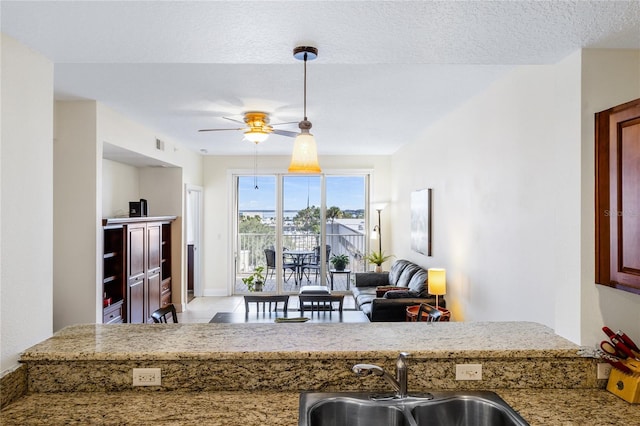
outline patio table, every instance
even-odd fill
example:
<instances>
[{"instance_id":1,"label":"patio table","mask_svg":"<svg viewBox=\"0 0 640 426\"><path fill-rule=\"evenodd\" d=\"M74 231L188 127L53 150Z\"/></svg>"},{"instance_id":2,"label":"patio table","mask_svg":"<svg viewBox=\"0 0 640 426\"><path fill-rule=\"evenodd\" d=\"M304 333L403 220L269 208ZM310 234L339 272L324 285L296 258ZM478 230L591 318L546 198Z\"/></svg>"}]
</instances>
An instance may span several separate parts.
<instances>
[{"instance_id":1,"label":"patio table","mask_svg":"<svg viewBox=\"0 0 640 426\"><path fill-rule=\"evenodd\" d=\"M287 250L283 252L283 256L291 256L293 259L296 266L295 277L295 281L296 285L302 282L303 268L304 262L307 257L315 256L315 252L312 250Z\"/></svg>"}]
</instances>

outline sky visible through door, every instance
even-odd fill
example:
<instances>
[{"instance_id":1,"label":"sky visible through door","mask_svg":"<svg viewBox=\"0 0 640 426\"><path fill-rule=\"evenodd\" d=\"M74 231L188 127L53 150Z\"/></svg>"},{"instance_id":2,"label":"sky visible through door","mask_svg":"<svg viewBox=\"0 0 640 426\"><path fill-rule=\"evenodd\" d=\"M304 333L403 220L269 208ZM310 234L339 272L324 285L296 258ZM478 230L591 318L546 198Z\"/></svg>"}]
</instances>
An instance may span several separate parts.
<instances>
[{"instance_id":1,"label":"sky visible through door","mask_svg":"<svg viewBox=\"0 0 640 426\"><path fill-rule=\"evenodd\" d=\"M363 210L365 206L364 176L326 176L327 207L336 206L343 210ZM238 189L239 211L275 211L275 181L274 176L258 176L257 181L259 189L255 189L254 176L240 176ZM285 181L284 193L290 194L285 201L284 210L298 211L307 207L307 202L311 205L320 206L320 181L312 177Z\"/></svg>"}]
</instances>

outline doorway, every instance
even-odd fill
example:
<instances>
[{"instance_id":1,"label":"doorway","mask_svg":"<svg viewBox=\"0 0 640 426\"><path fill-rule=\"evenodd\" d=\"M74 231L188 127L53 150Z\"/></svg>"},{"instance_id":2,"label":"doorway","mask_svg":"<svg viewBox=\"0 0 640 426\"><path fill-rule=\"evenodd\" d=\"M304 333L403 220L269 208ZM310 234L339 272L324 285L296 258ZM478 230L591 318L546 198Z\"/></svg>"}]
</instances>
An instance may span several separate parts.
<instances>
[{"instance_id":1,"label":"doorway","mask_svg":"<svg viewBox=\"0 0 640 426\"><path fill-rule=\"evenodd\" d=\"M187 261L186 298L182 298L188 303L195 297L201 297L203 294L201 279L201 267L202 215L202 209L203 205L202 201L203 191L202 187L187 184L185 187L185 225L186 245Z\"/></svg>"},{"instance_id":2,"label":"doorway","mask_svg":"<svg viewBox=\"0 0 640 426\"><path fill-rule=\"evenodd\" d=\"M354 273L364 271L365 266L364 255L368 249L368 234L366 230L368 181L368 173L326 173L319 175L274 174L234 175L235 216L233 226L235 235L234 246L233 294L245 294L256 290L246 281L259 269L262 274L259 280L265 284L258 290L264 293L287 294L296 294L302 285L335 285L334 290L349 292ZM341 274L333 280L331 261L333 254L349 258L348 273Z\"/></svg>"}]
</instances>

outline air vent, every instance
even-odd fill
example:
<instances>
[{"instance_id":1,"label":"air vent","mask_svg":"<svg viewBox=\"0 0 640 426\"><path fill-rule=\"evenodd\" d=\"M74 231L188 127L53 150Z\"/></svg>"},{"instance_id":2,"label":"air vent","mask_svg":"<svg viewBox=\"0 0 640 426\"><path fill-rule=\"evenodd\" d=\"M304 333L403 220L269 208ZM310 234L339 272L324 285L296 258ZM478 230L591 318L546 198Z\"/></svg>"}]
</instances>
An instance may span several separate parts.
<instances>
[{"instance_id":1,"label":"air vent","mask_svg":"<svg viewBox=\"0 0 640 426\"><path fill-rule=\"evenodd\" d=\"M156 138L156 148L157 150L164 151L165 147L165 145L164 141L161 140Z\"/></svg>"}]
</instances>

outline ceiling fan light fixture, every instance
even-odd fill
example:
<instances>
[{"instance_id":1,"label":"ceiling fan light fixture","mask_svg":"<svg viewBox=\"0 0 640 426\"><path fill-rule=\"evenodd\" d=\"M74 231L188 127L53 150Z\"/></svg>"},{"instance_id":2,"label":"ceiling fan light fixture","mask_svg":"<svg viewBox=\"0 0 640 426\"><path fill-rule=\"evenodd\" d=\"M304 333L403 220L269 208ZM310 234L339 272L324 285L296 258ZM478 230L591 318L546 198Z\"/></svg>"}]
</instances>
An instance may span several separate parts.
<instances>
[{"instance_id":1,"label":"ceiling fan light fixture","mask_svg":"<svg viewBox=\"0 0 640 426\"><path fill-rule=\"evenodd\" d=\"M256 144L263 142L268 138L269 134L268 132L259 131L254 129L246 132L245 133L245 138L250 141Z\"/></svg>"},{"instance_id":2,"label":"ceiling fan light fixture","mask_svg":"<svg viewBox=\"0 0 640 426\"><path fill-rule=\"evenodd\" d=\"M320 173L321 169L318 162L317 153L317 147L315 139L309 131L312 126L311 122L307 120L306 107L306 66L307 60L312 60L316 58L318 53L318 48L307 46L300 46L293 49L293 58L304 61L304 119L299 123L300 133L296 137L292 154L290 165L288 169L288 173Z\"/></svg>"}]
</instances>

